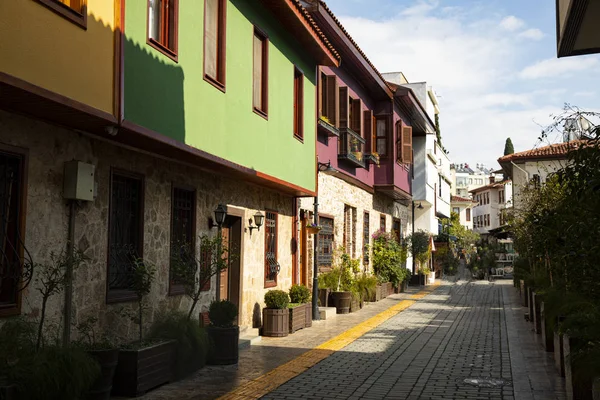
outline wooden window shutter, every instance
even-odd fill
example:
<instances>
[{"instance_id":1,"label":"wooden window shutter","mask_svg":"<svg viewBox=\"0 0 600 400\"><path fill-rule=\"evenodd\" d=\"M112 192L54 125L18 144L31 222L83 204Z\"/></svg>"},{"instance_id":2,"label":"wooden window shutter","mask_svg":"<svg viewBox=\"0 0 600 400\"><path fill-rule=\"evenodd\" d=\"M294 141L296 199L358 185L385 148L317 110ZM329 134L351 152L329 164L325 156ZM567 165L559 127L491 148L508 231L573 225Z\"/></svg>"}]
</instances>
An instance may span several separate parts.
<instances>
[{"instance_id":1,"label":"wooden window shutter","mask_svg":"<svg viewBox=\"0 0 600 400\"><path fill-rule=\"evenodd\" d=\"M335 76L326 76L325 84L325 88L322 89L326 91L327 104L323 106L325 109L325 116L328 118L332 125L337 126L338 103L338 99L337 80Z\"/></svg>"},{"instance_id":2,"label":"wooden window shutter","mask_svg":"<svg viewBox=\"0 0 600 400\"><path fill-rule=\"evenodd\" d=\"M352 102L352 116L351 127L356 133L361 134L361 128L362 120L361 122L362 117L361 108L362 110L361 100L357 99L353 99Z\"/></svg>"},{"instance_id":3,"label":"wooden window shutter","mask_svg":"<svg viewBox=\"0 0 600 400\"><path fill-rule=\"evenodd\" d=\"M348 87L339 87L339 127L343 128L348 127L349 109L349 104Z\"/></svg>"},{"instance_id":4,"label":"wooden window shutter","mask_svg":"<svg viewBox=\"0 0 600 400\"><path fill-rule=\"evenodd\" d=\"M402 148L403 150L403 145L402 124L400 120L396 122L395 127L396 149L396 161L400 162L404 162Z\"/></svg>"},{"instance_id":5,"label":"wooden window shutter","mask_svg":"<svg viewBox=\"0 0 600 400\"><path fill-rule=\"evenodd\" d=\"M402 129L402 161L405 163L412 163L412 127L408 126L404 126Z\"/></svg>"},{"instance_id":6,"label":"wooden window shutter","mask_svg":"<svg viewBox=\"0 0 600 400\"><path fill-rule=\"evenodd\" d=\"M373 126L373 119L372 110L365 110L363 113L363 129L362 136L366 139L365 150L367 153L371 153L372 149L372 140L373 130L372 132Z\"/></svg>"}]
</instances>

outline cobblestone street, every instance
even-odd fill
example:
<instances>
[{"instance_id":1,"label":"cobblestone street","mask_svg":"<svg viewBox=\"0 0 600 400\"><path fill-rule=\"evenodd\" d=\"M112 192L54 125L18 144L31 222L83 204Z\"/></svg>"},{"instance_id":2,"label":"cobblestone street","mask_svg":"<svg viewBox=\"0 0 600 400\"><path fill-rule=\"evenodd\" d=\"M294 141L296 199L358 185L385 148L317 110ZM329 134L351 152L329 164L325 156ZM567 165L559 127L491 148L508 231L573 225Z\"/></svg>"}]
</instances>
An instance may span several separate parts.
<instances>
[{"instance_id":1,"label":"cobblestone street","mask_svg":"<svg viewBox=\"0 0 600 400\"><path fill-rule=\"evenodd\" d=\"M554 370L550 359L536 342L530 326L523 318L523 310L518 303L518 296L510 281L498 281L494 283L483 281L468 283L463 281L452 285L443 285L436 291L298 376L271 392L265 399L453 399L564 399L564 383Z\"/></svg>"}]
</instances>

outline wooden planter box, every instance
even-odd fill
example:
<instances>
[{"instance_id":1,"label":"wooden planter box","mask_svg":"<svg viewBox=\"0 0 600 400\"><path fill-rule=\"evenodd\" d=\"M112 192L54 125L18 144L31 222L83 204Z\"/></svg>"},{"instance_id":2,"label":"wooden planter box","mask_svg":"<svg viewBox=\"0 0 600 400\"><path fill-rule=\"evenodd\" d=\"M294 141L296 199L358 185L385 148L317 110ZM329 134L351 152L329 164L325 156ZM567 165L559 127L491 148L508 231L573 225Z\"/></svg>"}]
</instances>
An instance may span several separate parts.
<instances>
[{"instance_id":1,"label":"wooden planter box","mask_svg":"<svg viewBox=\"0 0 600 400\"><path fill-rule=\"evenodd\" d=\"M218 327L209 325L206 329L212 348L207 362L212 365L226 365L237 364L239 359L239 326L227 327Z\"/></svg>"},{"instance_id":2,"label":"wooden planter box","mask_svg":"<svg viewBox=\"0 0 600 400\"><path fill-rule=\"evenodd\" d=\"M354 296L352 296L352 299L350 307L350 312L356 312L360 310L360 299Z\"/></svg>"},{"instance_id":3,"label":"wooden planter box","mask_svg":"<svg viewBox=\"0 0 600 400\"><path fill-rule=\"evenodd\" d=\"M557 330L555 326L554 335L554 356L555 366L560 376L563 377L565 376L564 360L563 335L558 332L558 328Z\"/></svg>"},{"instance_id":4,"label":"wooden planter box","mask_svg":"<svg viewBox=\"0 0 600 400\"><path fill-rule=\"evenodd\" d=\"M533 290L534 289L529 287L527 288L528 306L529 318L529 322L533 323L533 318L534 308L532 298Z\"/></svg>"},{"instance_id":5,"label":"wooden planter box","mask_svg":"<svg viewBox=\"0 0 600 400\"><path fill-rule=\"evenodd\" d=\"M387 296L394 294L394 288L392 283L391 282L387 282L386 284L387 288Z\"/></svg>"},{"instance_id":6,"label":"wooden planter box","mask_svg":"<svg viewBox=\"0 0 600 400\"><path fill-rule=\"evenodd\" d=\"M535 292L532 292L531 299L532 306L531 308L533 312L532 316L534 325L534 330L536 334L541 334L542 330L541 319L541 300L540 295Z\"/></svg>"},{"instance_id":7,"label":"wooden planter box","mask_svg":"<svg viewBox=\"0 0 600 400\"><path fill-rule=\"evenodd\" d=\"M107 350L89 350L87 353L99 364L101 371L93 385L89 389L85 397L86 399L103 400L109 400L112 389L114 376L119 359L119 349L109 349ZM0 398L4 398L1 395Z\"/></svg>"},{"instance_id":8,"label":"wooden planter box","mask_svg":"<svg viewBox=\"0 0 600 400\"><path fill-rule=\"evenodd\" d=\"M524 307L528 307L528 294L527 287L524 280L520 280L520 291L522 303L523 308Z\"/></svg>"},{"instance_id":9,"label":"wooden planter box","mask_svg":"<svg viewBox=\"0 0 600 400\"><path fill-rule=\"evenodd\" d=\"M381 295L382 293L382 289L381 285L377 285L374 292L369 300L371 302L376 302L381 300L382 299Z\"/></svg>"},{"instance_id":10,"label":"wooden planter box","mask_svg":"<svg viewBox=\"0 0 600 400\"><path fill-rule=\"evenodd\" d=\"M273 309L263 308L263 320L262 335L269 337L283 337L288 336L289 332L289 309Z\"/></svg>"},{"instance_id":11,"label":"wooden planter box","mask_svg":"<svg viewBox=\"0 0 600 400\"><path fill-rule=\"evenodd\" d=\"M289 309L289 333L293 333L297 331L306 327L306 312L307 304L302 304L295 307Z\"/></svg>"},{"instance_id":12,"label":"wooden planter box","mask_svg":"<svg viewBox=\"0 0 600 400\"><path fill-rule=\"evenodd\" d=\"M115 373L113 384L113 395L131 396L133 397L138 396L156 387L171 381L173 374L175 356L174 352L176 341L167 341L145 348L134 350L120 349L118 363Z\"/></svg>"},{"instance_id":13,"label":"wooden planter box","mask_svg":"<svg viewBox=\"0 0 600 400\"><path fill-rule=\"evenodd\" d=\"M592 392L593 384L591 380L578 379L573 374L572 364L570 359L571 353L571 348L575 341L566 334L563 337L563 350L564 358L565 380L567 396L567 400L593 400L593 396Z\"/></svg>"},{"instance_id":14,"label":"wooden planter box","mask_svg":"<svg viewBox=\"0 0 600 400\"><path fill-rule=\"evenodd\" d=\"M312 314L313 316L312 309L312 303L306 303L305 306L305 327L312 327Z\"/></svg>"},{"instance_id":15,"label":"wooden planter box","mask_svg":"<svg viewBox=\"0 0 600 400\"><path fill-rule=\"evenodd\" d=\"M336 314L347 314L350 312L350 308L352 300L352 292L332 292L332 297L334 305L336 308Z\"/></svg>"},{"instance_id":16,"label":"wooden planter box","mask_svg":"<svg viewBox=\"0 0 600 400\"><path fill-rule=\"evenodd\" d=\"M329 299L331 290L329 289L320 289L318 290L319 294L319 302L321 307L329 307L330 303Z\"/></svg>"},{"instance_id":17,"label":"wooden planter box","mask_svg":"<svg viewBox=\"0 0 600 400\"><path fill-rule=\"evenodd\" d=\"M541 329L542 341L542 345L547 352L554 352L554 324L550 324L546 321L545 312L545 303L542 301L540 305Z\"/></svg>"}]
</instances>

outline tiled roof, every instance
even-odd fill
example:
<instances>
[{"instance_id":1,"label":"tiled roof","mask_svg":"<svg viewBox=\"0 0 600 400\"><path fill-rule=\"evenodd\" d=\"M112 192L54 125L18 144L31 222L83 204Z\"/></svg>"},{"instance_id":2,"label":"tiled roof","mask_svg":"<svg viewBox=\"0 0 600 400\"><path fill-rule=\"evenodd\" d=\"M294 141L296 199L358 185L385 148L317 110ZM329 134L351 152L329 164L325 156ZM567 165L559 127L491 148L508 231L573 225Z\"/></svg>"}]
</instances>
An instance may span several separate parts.
<instances>
[{"instance_id":1,"label":"tiled roof","mask_svg":"<svg viewBox=\"0 0 600 400\"><path fill-rule=\"evenodd\" d=\"M299 0L291 0L291 1L304 17L306 21L312 28L318 36L322 42L338 61L342 59L341 58L338 52L333 46L317 24L306 9L302 5Z\"/></svg>"},{"instance_id":2,"label":"tiled roof","mask_svg":"<svg viewBox=\"0 0 600 400\"><path fill-rule=\"evenodd\" d=\"M453 195L452 197L451 195L451 202L456 202L454 203L463 202L473 202L473 200L471 199Z\"/></svg>"},{"instance_id":3,"label":"tiled roof","mask_svg":"<svg viewBox=\"0 0 600 400\"><path fill-rule=\"evenodd\" d=\"M489 189L501 188L502 187L506 184L512 182L509 180L505 180L507 181L496 182L483 186L474 189L468 192L473 193L475 193L483 191Z\"/></svg>"},{"instance_id":4,"label":"tiled roof","mask_svg":"<svg viewBox=\"0 0 600 400\"><path fill-rule=\"evenodd\" d=\"M504 156L498 159L498 163L503 163L517 160L534 159L561 158L565 157L568 152L577 148L587 142L584 140L574 140L569 142L563 143L551 144L551 145L512 154Z\"/></svg>"},{"instance_id":5,"label":"tiled roof","mask_svg":"<svg viewBox=\"0 0 600 400\"><path fill-rule=\"evenodd\" d=\"M391 89L390 85L366 55L354 40L349 34L341 23L327 5L324 0L319 0L321 5L328 13L336 23L341 30L347 37L349 40L355 47L359 53L367 62L373 69L382 81Z\"/></svg>"}]
</instances>

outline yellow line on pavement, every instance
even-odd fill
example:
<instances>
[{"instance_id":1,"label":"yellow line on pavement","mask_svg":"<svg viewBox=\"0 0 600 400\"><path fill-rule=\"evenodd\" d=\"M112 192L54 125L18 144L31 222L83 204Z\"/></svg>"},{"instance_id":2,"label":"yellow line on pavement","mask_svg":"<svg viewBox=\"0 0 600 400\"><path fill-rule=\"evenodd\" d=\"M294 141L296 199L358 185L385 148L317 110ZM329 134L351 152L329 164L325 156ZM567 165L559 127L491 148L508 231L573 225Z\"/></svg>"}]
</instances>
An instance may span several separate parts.
<instances>
[{"instance_id":1,"label":"yellow line on pavement","mask_svg":"<svg viewBox=\"0 0 600 400\"><path fill-rule=\"evenodd\" d=\"M240 386L219 398L220 400L257 399L266 395L291 379L301 374L335 352L340 350L389 319L408 308L416 302L432 292L441 283L437 280L436 283L411 296L409 300L403 300L393 306L345 331L337 336L306 352L292 360L249 382Z\"/></svg>"}]
</instances>

